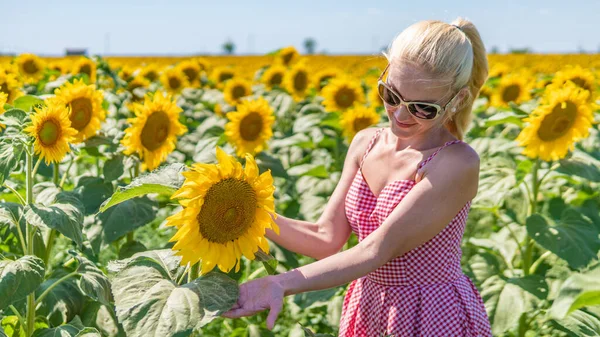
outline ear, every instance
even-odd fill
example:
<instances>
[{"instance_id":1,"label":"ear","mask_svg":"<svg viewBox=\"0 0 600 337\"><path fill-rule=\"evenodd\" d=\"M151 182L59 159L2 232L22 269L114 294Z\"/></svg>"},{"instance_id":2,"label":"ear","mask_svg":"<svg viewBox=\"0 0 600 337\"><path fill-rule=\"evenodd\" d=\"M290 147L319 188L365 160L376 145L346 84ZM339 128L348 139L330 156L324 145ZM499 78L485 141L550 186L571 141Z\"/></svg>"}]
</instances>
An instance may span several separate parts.
<instances>
[{"instance_id":1,"label":"ear","mask_svg":"<svg viewBox=\"0 0 600 337\"><path fill-rule=\"evenodd\" d=\"M451 101L447 104L446 109L449 113L450 118L452 118L458 109L462 104L461 103L468 97L469 93L468 87L466 86L462 88L461 88Z\"/></svg>"}]
</instances>

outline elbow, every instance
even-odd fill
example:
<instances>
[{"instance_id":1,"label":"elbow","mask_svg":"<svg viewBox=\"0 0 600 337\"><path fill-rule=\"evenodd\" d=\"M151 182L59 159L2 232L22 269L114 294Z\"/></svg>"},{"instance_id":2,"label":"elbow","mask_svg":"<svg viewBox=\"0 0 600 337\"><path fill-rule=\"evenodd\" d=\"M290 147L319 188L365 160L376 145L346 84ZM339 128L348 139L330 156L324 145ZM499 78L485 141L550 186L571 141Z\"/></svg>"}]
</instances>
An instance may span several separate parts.
<instances>
[{"instance_id":1,"label":"elbow","mask_svg":"<svg viewBox=\"0 0 600 337\"><path fill-rule=\"evenodd\" d=\"M336 254L341 251L345 244L347 240L341 241L343 240L328 239L323 240L321 249L312 256L318 260L320 260Z\"/></svg>"}]
</instances>

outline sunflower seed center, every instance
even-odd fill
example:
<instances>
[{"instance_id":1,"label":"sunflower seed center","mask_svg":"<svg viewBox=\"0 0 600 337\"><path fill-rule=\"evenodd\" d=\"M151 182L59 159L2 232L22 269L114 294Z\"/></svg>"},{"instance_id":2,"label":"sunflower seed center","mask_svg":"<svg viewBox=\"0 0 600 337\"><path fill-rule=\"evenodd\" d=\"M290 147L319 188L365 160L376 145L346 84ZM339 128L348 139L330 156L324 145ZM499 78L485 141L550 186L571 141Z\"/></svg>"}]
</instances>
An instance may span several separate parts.
<instances>
[{"instance_id":1,"label":"sunflower seed center","mask_svg":"<svg viewBox=\"0 0 600 337\"><path fill-rule=\"evenodd\" d=\"M243 139L247 141L255 141L261 133L263 126L263 119L260 114L255 112L251 112L241 120L240 125L240 134Z\"/></svg>"},{"instance_id":2,"label":"sunflower seed center","mask_svg":"<svg viewBox=\"0 0 600 337\"><path fill-rule=\"evenodd\" d=\"M167 137L169 133L170 125L170 121L168 116L165 112L161 111L156 111L149 116L142 130L141 135L141 141L143 146L148 150L153 151L157 149L162 146Z\"/></svg>"},{"instance_id":3,"label":"sunflower seed center","mask_svg":"<svg viewBox=\"0 0 600 337\"><path fill-rule=\"evenodd\" d=\"M545 117L541 123L537 133L540 139L544 141L552 141L565 135L575 122L577 115L577 106L570 101L565 101L567 102L557 104L553 109L551 113Z\"/></svg>"},{"instance_id":4,"label":"sunflower seed center","mask_svg":"<svg viewBox=\"0 0 600 337\"><path fill-rule=\"evenodd\" d=\"M69 117L71 122L71 126L75 129L79 131L83 130L89 123L91 119L93 110L91 102L89 98L83 97L78 98L70 102L71 113Z\"/></svg>"},{"instance_id":5,"label":"sunflower seed center","mask_svg":"<svg viewBox=\"0 0 600 337\"><path fill-rule=\"evenodd\" d=\"M39 138L42 143L47 146L51 146L55 144L59 138L61 129L59 124L55 121L51 119L44 121L39 130Z\"/></svg>"},{"instance_id":6,"label":"sunflower seed center","mask_svg":"<svg viewBox=\"0 0 600 337\"><path fill-rule=\"evenodd\" d=\"M502 100L506 103L513 101L515 101L519 96L521 90L520 86L516 84L512 84L512 85L507 86L502 93Z\"/></svg>"}]
</instances>

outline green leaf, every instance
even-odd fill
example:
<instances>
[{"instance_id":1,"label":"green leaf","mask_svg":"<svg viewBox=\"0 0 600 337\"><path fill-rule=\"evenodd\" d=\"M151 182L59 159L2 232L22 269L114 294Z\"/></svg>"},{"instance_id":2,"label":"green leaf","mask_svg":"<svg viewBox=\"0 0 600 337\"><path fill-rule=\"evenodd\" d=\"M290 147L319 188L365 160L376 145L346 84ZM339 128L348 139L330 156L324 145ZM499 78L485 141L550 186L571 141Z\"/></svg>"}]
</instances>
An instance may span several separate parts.
<instances>
[{"instance_id":1,"label":"green leaf","mask_svg":"<svg viewBox=\"0 0 600 337\"><path fill-rule=\"evenodd\" d=\"M80 248L83 243L83 234L82 230L84 213L84 207L76 194L72 192L60 192L55 195L55 200L51 205L47 206L32 204L26 207L25 217L28 222L35 226L54 229L75 242Z\"/></svg>"},{"instance_id":2,"label":"green leaf","mask_svg":"<svg viewBox=\"0 0 600 337\"><path fill-rule=\"evenodd\" d=\"M572 337L595 337L600 336L600 319L596 316L581 310L576 310L570 315L562 319L553 321L554 324L558 326L560 330L568 333Z\"/></svg>"},{"instance_id":3,"label":"green leaf","mask_svg":"<svg viewBox=\"0 0 600 337\"><path fill-rule=\"evenodd\" d=\"M117 320L113 305L107 306L97 302L90 302L85 305L84 311L81 314L82 323L88 327L93 327L102 333L103 336L110 337L126 337L124 330Z\"/></svg>"},{"instance_id":4,"label":"green leaf","mask_svg":"<svg viewBox=\"0 0 600 337\"><path fill-rule=\"evenodd\" d=\"M516 184L514 185L519 185L525 178L527 175L531 170L533 166L533 162L531 160L525 159L527 160L520 161L517 166L516 171Z\"/></svg>"},{"instance_id":5,"label":"green leaf","mask_svg":"<svg viewBox=\"0 0 600 337\"><path fill-rule=\"evenodd\" d=\"M320 124L323 119L323 114L316 113L314 114L310 114L301 116L295 120L293 127L293 133L302 133L307 132L314 127L316 127Z\"/></svg>"},{"instance_id":6,"label":"green leaf","mask_svg":"<svg viewBox=\"0 0 600 337\"><path fill-rule=\"evenodd\" d=\"M117 191L107 200L101 205L100 212L104 212L109 208L130 199L152 193L157 193L170 196L181 187L185 179L181 174L187 167L182 164L177 163L162 167L157 170L142 176L135 179L128 185L124 187L118 187Z\"/></svg>"},{"instance_id":7,"label":"green leaf","mask_svg":"<svg viewBox=\"0 0 600 337\"><path fill-rule=\"evenodd\" d=\"M513 124L522 127L523 125L522 118L524 117L518 115L511 111L502 111L497 113L485 119L484 127L489 127L494 126L500 124Z\"/></svg>"},{"instance_id":8,"label":"green leaf","mask_svg":"<svg viewBox=\"0 0 600 337\"><path fill-rule=\"evenodd\" d=\"M82 311L86 298L80 291L78 286L76 277L70 277L51 289L47 296L43 299L40 305L36 311L36 315L44 315L52 326L58 326L71 320ZM36 292L36 299L47 289L59 279L68 274L63 270L58 270L48 279L40 285Z\"/></svg>"},{"instance_id":9,"label":"green leaf","mask_svg":"<svg viewBox=\"0 0 600 337\"><path fill-rule=\"evenodd\" d=\"M238 283L221 273L212 272L184 285L178 286L177 280L172 273L164 268L165 261L159 261L143 256L139 256L122 263L120 271L113 278L113 291L118 317L129 337L162 336L166 337L177 336L186 336L199 329L230 308L236 301L239 295Z\"/></svg>"},{"instance_id":10,"label":"green leaf","mask_svg":"<svg viewBox=\"0 0 600 337\"><path fill-rule=\"evenodd\" d=\"M13 126L21 129L25 123L27 119L27 113L20 109L10 109L1 114L0 115L0 123L4 124L8 126Z\"/></svg>"},{"instance_id":11,"label":"green leaf","mask_svg":"<svg viewBox=\"0 0 600 337\"><path fill-rule=\"evenodd\" d=\"M0 144L0 186L4 184L5 181L16 167L21 157L23 150L23 145L19 142L10 143L7 141L2 141Z\"/></svg>"},{"instance_id":12,"label":"green leaf","mask_svg":"<svg viewBox=\"0 0 600 337\"><path fill-rule=\"evenodd\" d=\"M584 267L591 261L597 258L597 254L600 249L599 231L591 221L576 210L572 209L566 209L563 213L561 221L557 224L553 225L549 224L548 220L539 214L534 214L527 219L526 224L527 231L530 237L543 247L568 262L570 267L576 269Z\"/></svg>"},{"instance_id":13,"label":"green leaf","mask_svg":"<svg viewBox=\"0 0 600 337\"><path fill-rule=\"evenodd\" d=\"M58 328L36 330L32 336L33 337L76 337L80 330L72 325L68 324L57 327Z\"/></svg>"},{"instance_id":14,"label":"green leaf","mask_svg":"<svg viewBox=\"0 0 600 337\"><path fill-rule=\"evenodd\" d=\"M584 178L593 182L600 182L600 161L586 153L576 150L570 158L559 160L560 166L556 171L569 175L573 175Z\"/></svg>"},{"instance_id":15,"label":"green leaf","mask_svg":"<svg viewBox=\"0 0 600 337\"><path fill-rule=\"evenodd\" d=\"M280 159L276 157L271 156L264 152L260 152L262 153L257 154L255 158L258 166L263 170L270 170L273 177L289 178L289 177Z\"/></svg>"},{"instance_id":16,"label":"green leaf","mask_svg":"<svg viewBox=\"0 0 600 337\"><path fill-rule=\"evenodd\" d=\"M0 331L4 331L0 335L0 336L21 337L27 337L26 332L24 327L19 320L17 316L12 315L10 316L6 316L2 318L1 324Z\"/></svg>"},{"instance_id":17,"label":"green leaf","mask_svg":"<svg viewBox=\"0 0 600 337\"><path fill-rule=\"evenodd\" d=\"M79 261L79 265L77 270L80 276L78 283L79 288L82 293L94 300L106 305L110 305L111 299L111 291L110 282L104 273L85 257L81 256L75 256Z\"/></svg>"},{"instance_id":18,"label":"green leaf","mask_svg":"<svg viewBox=\"0 0 600 337\"><path fill-rule=\"evenodd\" d=\"M299 306L302 310L306 310L312 308L322 306L327 306L332 297L339 291L339 287L334 287L336 288L331 288L317 291L313 291L297 294L293 298L293 302Z\"/></svg>"},{"instance_id":19,"label":"green leaf","mask_svg":"<svg viewBox=\"0 0 600 337\"><path fill-rule=\"evenodd\" d=\"M288 174L292 176L309 176L321 178L328 178L330 174L329 173L326 168L322 165L307 164L298 165L293 167L288 170Z\"/></svg>"},{"instance_id":20,"label":"green leaf","mask_svg":"<svg viewBox=\"0 0 600 337\"><path fill-rule=\"evenodd\" d=\"M600 305L600 267L588 272L571 275L562 285L558 295L550 309L550 313L553 318L558 320L563 318L575 311L586 306Z\"/></svg>"},{"instance_id":21,"label":"green leaf","mask_svg":"<svg viewBox=\"0 0 600 337\"><path fill-rule=\"evenodd\" d=\"M14 100L13 104L16 109L20 109L24 111L33 111L33 106L44 104L43 100L35 96L27 95L18 98Z\"/></svg>"},{"instance_id":22,"label":"green leaf","mask_svg":"<svg viewBox=\"0 0 600 337\"><path fill-rule=\"evenodd\" d=\"M102 223L103 243L109 243L113 242L132 231L153 221L156 216L154 209L156 202L152 201L146 197L141 197L120 202L115 206L108 209L103 213L98 216Z\"/></svg>"},{"instance_id":23,"label":"green leaf","mask_svg":"<svg viewBox=\"0 0 600 337\"><path fill-rule=\"evenodd\" d=\"M255 254L256 260L262 262L265 269L269 275L273 275L277 274L276 270L278 263L278 261L272 256L271 255L264 252L259 248L259 249Z\"/></svg>"},{"instance_id":24,"label":"green leaf","mask_svg":"<svg viewBox=\"0 0 600 337\"><path fill-rule=\"evenodd\" d=\"M11 304L24 298L37 289L44 279L45 270L43 261L39 258L31 255L26 255L15 261L9 260L4 260L0 261L0 309L4 309Z\"/></svg>"},{"instance_id":25,"label":"green leaf","mask_svg":"<svg viewBox=\"0 0 600 337\"><path fill-rule=\"evenodd\" d=\"M85 207L85 214L89 215L97 213L101 204L113 194L113 187L111 183L105 181L101 178L97 177L81 177L78 182L77 187L75 191L80 194L80 198L83 202Z\"/></svg>"},{"instance_id":26,"label":"green leaf","mask_svg":"<svg viewBox=\"0 0 600 337\"><path fill-rule=\"evenodd\" d=\"M146 251L148 250L146 246L142 243L137 241L128 241L119 248L118 256L119 260L125 259L130 257L137 253Z\"/></svg>"},{"instance_id":27,"label":"green leaf","mask_svg":"<svg viewBox=\"0 0 600 337\"><path fill-rule=\"evenodd\" d=\"M110 181L117 180L124 172L123 155L115 155L114 157L106 161L103 167L103 174L106 181Z\"/></svg>"},{"instance_id":28,"label":"green leaf","mask_svg":"<svg viewBox=\"0 0 600 337\"><path fill-rule=\"evenodd\" d=\"M102 337L102 336L98 330L94 328L87 327L78 332L80 333L78 333L75 337Z\"/></svg>"},{"instance_id":29,"label":"green leaf","mask_svg":"<svg viewBox=\"0 0 600 337\"><path fill-rule=\"evenodd\" d=\"M522 314L532 309L541 293L547 293L547 285L543 285L544 279L536 275L534 275L519 279L515 278L507 279L497 275L493 275L482 284L481 296L485 304L486 310L492 326L492 331L494 335L500 335L516 326Z\"/></svg>"},{"instance_id":30,"label":"green leaf","mask_svg":"<svg viewBox=\"0 0 600 337\"><path fill-rule=\"evenodd\" d=\"M511 101L510 103L509 101L509 105L512 111L517 115L522 117L526 117L530 114L520 108L517 104Z\"/></svg>"}]
</instances>

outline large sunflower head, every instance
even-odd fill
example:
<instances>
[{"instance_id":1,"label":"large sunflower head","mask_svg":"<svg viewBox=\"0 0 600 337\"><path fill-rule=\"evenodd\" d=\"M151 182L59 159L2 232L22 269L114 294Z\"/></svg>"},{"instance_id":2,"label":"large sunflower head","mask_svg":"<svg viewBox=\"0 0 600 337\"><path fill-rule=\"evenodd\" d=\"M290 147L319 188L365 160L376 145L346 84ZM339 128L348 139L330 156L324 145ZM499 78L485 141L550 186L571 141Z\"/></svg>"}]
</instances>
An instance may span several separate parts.
<instances>
[{"instance_id":1,"label":"large sunflower head","mask_svg":"<svg viewBox=\"0 0 600 337\"><path fill-rule=\"evenodd\" d=\"M491 105L497 107L508 107L510 102L514 102L515 104L519 104L530 99L531 99L531 88L534 83L534 79L526 73L513 73L502 77L491 98Z\"/></svg>"},{"instance_id":2,"label":"large sunflower head","mask_svg":"<svg viewBox=\"0 0 600 337\"><path fill-rule=\"evenodd\" d=\"M574 150L574 143L587 137L593 122L593 112L588 100L589 92L569 82L561 88L550 90L545 93L544 102L537 107L530 116L523 120L530 124L523 129L516 139L520 146L525 147L523 153L531 158L539 158L545 161L559 160L565 157L569 150Z\"/></svg>"},{"instance_id":3,"label":"large sunflower head","mask_svg":"<svg viewBox=\"0 0 600 337\"><path fill-rule=\"evenodd\" d=\"M43 72L45 68L45 64L43 60L36 55L32 54L20 54L15 61L18 67L20 75L25 83L35 83L40 80L43 76Z\"/></svg>"},{"instance_id":4,"label":"large sunflower head","mask_svg":"<svg viewBox=\"0 0 600 337\"><path fill-rule=\"evenodd\" d=\"M242 158L247 152L253 155L265 150L267 141L273 136L272 129L275 118L273 114L273 110L265 99L261 98L251 101L243 101L238 105L236 111L227 113L227 117L230 121L225 125L225 134L230 142L235 146L237 155Z\"/></svg>"},{"instance_id":5,"label":"large sunflower head","mask_svg":"<svg viewBox=\"0 0 600 337\"><path fill-rule=\"evenodd\" d=\"M240 103L241 98L251 95L252 91L251 82L248 81L241 78L234 78L226 83L224 89L224 98L227 103L234 106Z\"/></svg>"},{"instance_id":6,"label":"large sunflower head","mask_svg":"<svg viewBox=\"0 0 600 337\"><path fill-rule=\"evenodd\" d=\"M177 66L181 72L185 75L189 83L193 85L197 85L200 80L201 69L198 63L192 60L187 60L180 62Z\"/></svg>"},{"instance_id":7,"label":"large sunflower head","mask_svg":"<svg viewBox=\"0 0 600 337\"><path fill-rule=\"evenodd\" d=\"M328 85L324 87L321 93L324 98L323 104L326 110L330 112L337 111L342 112L358 104L365 104L365 96L361 84L357 81L348 77L338 77L331 80Z\"/></svg>"},{"instance_id":8,"label":"large sunflower head","mask_svg":"<svg viewBox=\"0 0 600 337\"><path fill-rule=\"evenodd\" d=\"M11 73L4 72L3 70L0 70L0 92L7 94L7 103L11 104L15 99L23 95L23 93L20 89L20 85L15 74Z\"/></svg>"},{"instance_id":9,"label":"large sunflower head","mask_svg":"<svg viewBox=\"0 0 600 337\"><path fill-rule=\"evenodd\" d=\"M590 92L588 99L591 103L595 97L596 91L596 79L594 73L588 69L584 69L578 65L576 66L569 66L560 71L558 71L552 80L551 86L555 89L558 87L560 87L569 81L573 82L575 85L581 88Z\"/></svg>"},{"instance_id":10,"label":"large sunflower head","mask_svg":"<svg viewBox=\"0 0 600 337\"><path fill-rule=\"evenodd\" d=\"M4 113L5 112L4 105L7 103L8 95L4 93L0 92L0 115ZM0 130L5 128L6 127L4 124L0 123Z\"/></svg>"},{"instance_id":11,"label":"large sunflower head","mask_svg":"<svg viewBox=\"0 0 600 337\"><path fill-rule=\"evenodd\" d=\"M180 69L176 68L166 68L161 76L161 81L163 86L169 93L174 94L180 93L183 88L189 87L189 83L184 73Z\"/></svg>"},{"instance_id":12,"label":"large sunflower head","mask_svg":"<svg viewBox=\"0 0 600 337\"><path fill-rule=\"evenodd\" d=\"M269 68L265 70L261 77L261 81L270 91L275 87L281 87L286 71L286 67L280 64L273 64Z\"/></svg>"},{"instance_id":13,"label":"large sunflower head","mask_svg":"<svg viewBox=\"0 0 600 337\"><path fill-rule=\"evenodd\" d=\"M311 79L309 70L306 65L302 62L298 62L288 71L284 77L283 84L285 88L292 96L294 100L299 101L303 99L306 95L311 83Z\"/></svg>"},{"instance_id":14,"label":"large sunflower head","mask_svg":"<svg viewBox=\"0 0 600 337\"><path fill-rule=\"evenodd\" d=\"M279 51L278 56L281 61L284 65L288 66L292 64L300 57L299 53L296 49L296 48L292 46L288 46L288 47L283 48Z\"/></svg>"},{"instance_id":15,"label":"large sunflower head","mask_svg":"<svg viewBox=\"0 0 600 337\"><path fill-rule=\"evenodd\" d=\"M361 105L354 107L343 112L341 117L340 124L342 126L344 135L350 143L354 136L361 130L378 123L380 120L380 116L373 107L368 107Z\"/></svg>"},{"instance_id":16,"label":"large sunflower head","mask_svg":"<svg viewBox=\"0 0 600 337\"><path fill-rule=\"evenodd\" d=\"M132 125L125 130L125 136L121 142L127 149L123 152L128 155L137 153L143 161L142 166L142 170L153 170L160 165L175 148L177 139L177 136L184 134L188 129L179 122L179 115L182 109L178 107L170 96L164 96L161 92L157 92L151 97L146 94L144 104L134 103L132 105L136 117L127 120Z\"/></svg>"},{"instance_id":17,"label":"large sunflower head","mask_svg":"<svg viewBox=\"0 0 600 337\"><path fill-rule=\"evenodd\" d=\"M23 130L34 138L34 150L48 165L52 162L59 163L70 150L69 144L77 133L77 131L71 127L71 123L69 119L69 108L64 105L62 101L54 99L46 100L46 105L40 109L35 108L35 113L31 115L32 123Z\"/></svg>"},{"instance_id":18,"label":"large sunflower head","mask_svg":"<svg viewBox=\"0 0 600 337\"><path fill-rule=\"evenodd\" d=\"M56 98L64 103L70 110L69 118L71 123L71 127L78 131L72 142L79 143L84 141L88 138L94 136L101 126L101 122L105 120L106 116L106 111L102 108L103 96L102 92L95 90L95 84L86 85L81 78L72 83L68 82L61 87L55 90Z\"/></svg>"},{"instance_id":19,"label":"large sunflower head","mask_svg":"<svg viewBox=\"0 0 600 337\"><path fill-rule=\"evenodd\" d=\"M160 75L160 71L159 67L155 64L151 63L153 64L149 64L142 68L139 75L145 78L151 82L153 82L158 79Z\"/></svg>"},{"instance_id":20,"label":"large sunflower head","mask_svg":"<svg viewBox=\"0 0 600 337\"><path fill-rule=\"evenodd\" d=\"M210 80L214 83L216 87L222 89L227 81L235 77L235 72L233 68L229 67L225 67L221 66L222 67L215 67L211 73L210 78Z\"/></svg>"},{"instance_id":21,"label":"large sunflower head","mask_svg":"<svg viewBox=\"0 0 600 337\"><path fill-rule=\"evenodd\" d=\"M97 77L97 70L96 63L92 60L86 57L81 57L76 61L74 63L72 69L72 75L82 74L86 74L89 79L89 84L96 83Z\"/></svg>"},{"instance_id":22,"label":"large sunflower head","mask_svg":"<svg viewBox=\"0 0 600 337\"><path fill-rule=\"evenodd\" d=\"M194 164L191 171L183 173L185 180L182 186L172 197L180 199L183 210L167 218L166 226L175 226L178 230L169 242L176 242L172 249L182 257L181 265L201 263L201 274L205 274L217 267L224 272L228 272L235 267L237 273L240 268L240 262L242 255L253 261L259 248L265 252L269 252L269 244L265 237L267 227L279 234L279 229L272 217L276 216L274 209L274 192L273 179L269 170L260 174L254 158L247 153L244 167L236 160L217 147L216 152L218 164Z\"/></svg>"}]
</instances>

